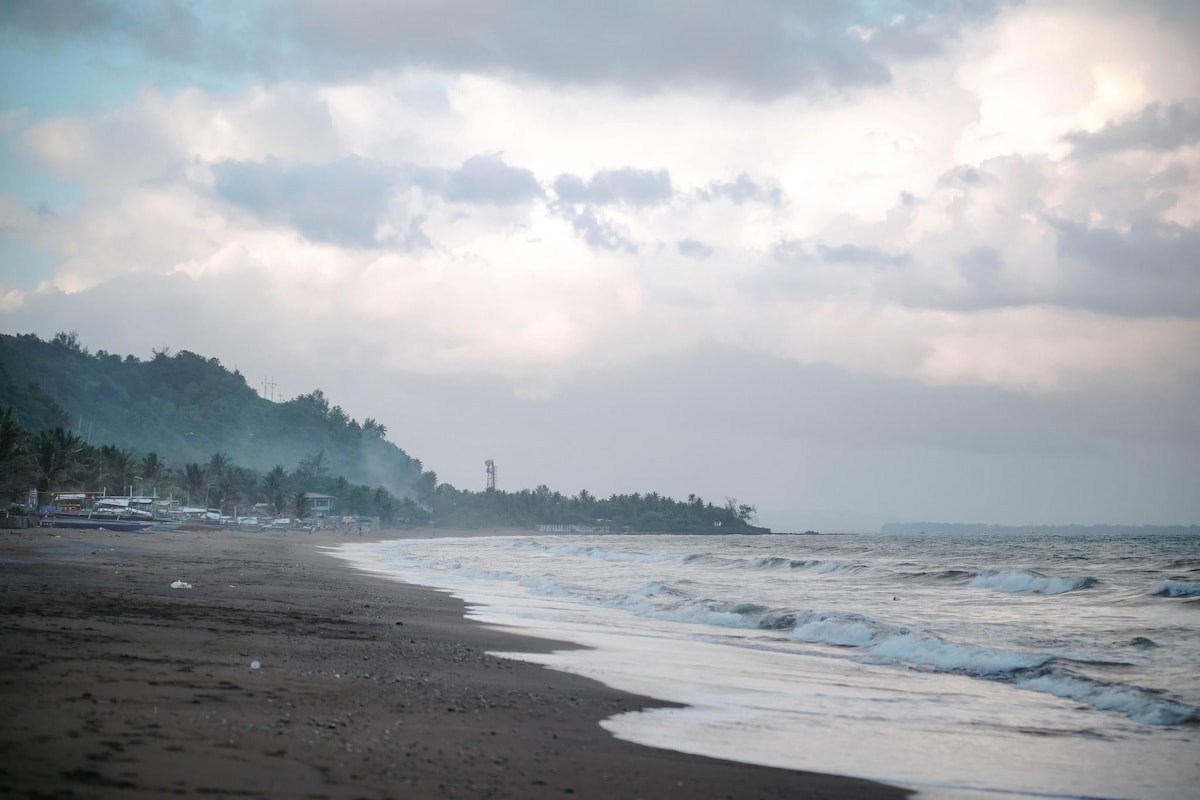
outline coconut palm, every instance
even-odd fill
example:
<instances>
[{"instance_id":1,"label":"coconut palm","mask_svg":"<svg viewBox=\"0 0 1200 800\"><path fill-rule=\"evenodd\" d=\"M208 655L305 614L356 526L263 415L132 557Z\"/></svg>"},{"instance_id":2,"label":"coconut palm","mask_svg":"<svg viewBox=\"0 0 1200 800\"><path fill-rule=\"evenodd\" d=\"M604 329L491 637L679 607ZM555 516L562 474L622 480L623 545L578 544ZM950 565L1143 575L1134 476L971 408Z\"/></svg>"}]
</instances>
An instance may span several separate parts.
<instances>
[{"instance_id":1,"label":"coconut palm","mask_svg":"<svg viewBox=\"0 0 1200 800\"><path fill-rule=\"evenodd\" d=\"M81 456L85 446L83 440L59 427L52 430L43 431L34 441L33 453L38 469L38 490L46 495L45 502L49 501L48 494L61 489L63 484L73 482L79 479L82 466Z\"/></svg>"},{"instance_id":2,"label":"coconut palm","mask_svg":"<svg viewBox=\"0 0 1200 800\"><path fill-rule=\"evenodd\" d=\"M219 452L211 456L205 469L210 484L215 484L221 479L232 463L227 455Z\"/></svg>"},{"instance_id":3,"label":"coconut palm","mask_svg":"<svg viewBox=\"0 0 1200 800\"><path fill-rule=\"evenodd\" d=\"M111 488L113 493L124 492L133 481L138 472L138 463L132 452L113 445L104 445L92 450L92 461L88 464L89 474L96 474L95 482L96 486Z\"/></svg>"},{"instance_id":4,"label":"coconut palm","mask_svg":"<svg viewBox=\"0 0 1200 800\"><path fill-rule=\"evenodd\" d=\"M185 464L179 475L180 484L187 494L187 505L192 506L191 496L195 494L198 498L207 486L207 479L204 469L197 463Z\"/></svg>"},{"instance_id":5,"label":"coconut palm","mask_svg":"<svg viewBox=\"0 0 1200 800\"><path fill-rule=\"evenodd\" d=\"M141 476L144 482L143 486L153 494L157 494L158 485L166 479L168 471L166 462L153 452L145 455L141 462Z\"/></svg>"},{"instance_id":6,"label":"coconut palm","mask_svg":"<svg viewBox=\"0 0 1200 800\"><path fill-rule=\"evenodd\" d=\"M28 436L12 418L12 411L9 407L0 417L0 500L7 501L35 486L38 479L38 463L31 450Z\"/></svg>"},{"instance_id":7,"label":"coconut palm","mask_svg":"<svg viewBox=\"0 0 1200 800\"><path fill-rule=\"evenodd\" d=\"M306 519L310 512L310 502L305 491L301 490L295 494L293 501L293 509L296 517L301 520Z\"/></svg>"},{"instance_id":8,"label":"coconut palm","mask_svg":"<svg viewBox=\"0 0 1200 800\"><path fill-rule=\"evenodd\" d=\"M266 500L271 507L274 514L278 515L285 510L286 502L286 489L288 474L281 465L277 465L264 476L263 488Z\"/></svg>"}]
</instances>

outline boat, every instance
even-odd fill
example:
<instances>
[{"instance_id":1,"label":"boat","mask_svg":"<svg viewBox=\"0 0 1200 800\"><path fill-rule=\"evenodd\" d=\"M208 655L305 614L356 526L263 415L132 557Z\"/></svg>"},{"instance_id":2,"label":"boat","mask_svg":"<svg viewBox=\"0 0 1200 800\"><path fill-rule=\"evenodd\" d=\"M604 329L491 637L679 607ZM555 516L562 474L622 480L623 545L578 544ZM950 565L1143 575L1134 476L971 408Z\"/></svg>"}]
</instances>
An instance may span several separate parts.
<instances>
[{"instance_id":1,"label":"boat","mask_svg":"<svg viewBox=\"0 0 1200 800\"><path fill-rule=\"evenodd\" d=\"M130 519L124 519L119 517L100 514L48 513L41 518L41 527L45 528L68 529L93 529L126 532L132 532L144 530L155 525L156 520Z\"/></svg>"}]
</instances>

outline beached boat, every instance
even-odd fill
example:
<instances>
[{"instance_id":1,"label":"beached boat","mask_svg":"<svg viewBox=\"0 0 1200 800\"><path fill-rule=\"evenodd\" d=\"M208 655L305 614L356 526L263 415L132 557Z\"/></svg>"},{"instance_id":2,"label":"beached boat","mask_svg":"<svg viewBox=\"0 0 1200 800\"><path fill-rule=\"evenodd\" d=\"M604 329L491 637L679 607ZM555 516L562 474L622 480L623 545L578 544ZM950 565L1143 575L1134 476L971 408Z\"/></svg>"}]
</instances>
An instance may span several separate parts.
<instances>
[{"instance_id":1,"label":"beached boat","mask_svg":"<svg viewBox=\"0 0 1200 800\"><path fill-rule=\"evenodd\" d=\"M41 527L48 528L87 529L98 529L129 532L144 530L155 525L156 520L132 519L125 519L114 516L99 514L82 514L59 513L42 516Z\"/></svg>"}]
</instances>

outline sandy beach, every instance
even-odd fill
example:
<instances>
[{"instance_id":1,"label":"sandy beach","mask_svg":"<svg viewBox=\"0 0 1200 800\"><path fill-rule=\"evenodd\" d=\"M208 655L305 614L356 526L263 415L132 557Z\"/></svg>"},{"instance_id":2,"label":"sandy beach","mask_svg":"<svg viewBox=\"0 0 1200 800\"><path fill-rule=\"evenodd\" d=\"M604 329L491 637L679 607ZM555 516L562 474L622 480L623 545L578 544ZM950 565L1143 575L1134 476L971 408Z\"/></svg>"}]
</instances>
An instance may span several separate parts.
<instances>
[{"instance_id":1,"label":"sandy beach","mask_svg":"<svg viewBox=\"0 0 1200 800\"><path fill-rule=\"evenodd\" d=\"M40 798L176 796L306 798L460 797L467 798L904 798L906 791L861 780L752 766L643 747L614 739L596 723L609 715L662 703L619 692L587 679L488 655L488 651L538 651L554 645L465 621L461 602L443 593L363 574L320 550L348 539L344 535L258 534L215 531L146 534L35 529L0 534L0 796Z\"/></svg>"}]
</instances>

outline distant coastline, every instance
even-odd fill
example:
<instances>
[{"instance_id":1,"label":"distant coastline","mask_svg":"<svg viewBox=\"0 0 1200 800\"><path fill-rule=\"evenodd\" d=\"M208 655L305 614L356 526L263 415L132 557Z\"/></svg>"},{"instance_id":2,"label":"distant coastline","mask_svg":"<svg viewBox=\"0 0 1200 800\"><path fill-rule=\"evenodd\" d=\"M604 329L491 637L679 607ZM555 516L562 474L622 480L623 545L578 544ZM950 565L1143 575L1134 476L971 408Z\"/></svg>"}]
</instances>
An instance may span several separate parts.
<instances>
[{"instance_id":1,"label":"distant coastline","mask_svg":"<svg viewBox=\"0 0 1200 800\"><path fill-rule=\"evenodd\" d=\"M897 523L885 523L881 528L881 532L887 534L969 534L996 535L1032 533L1054 535L1116 534L1127 535L1133 534L1158 535L1200 535L1200 525L1118 525L1104 524L1086 525L1078 524L1056 525L1005 525L977 523L909 522Z\"/></svg>"}]
</instances>

